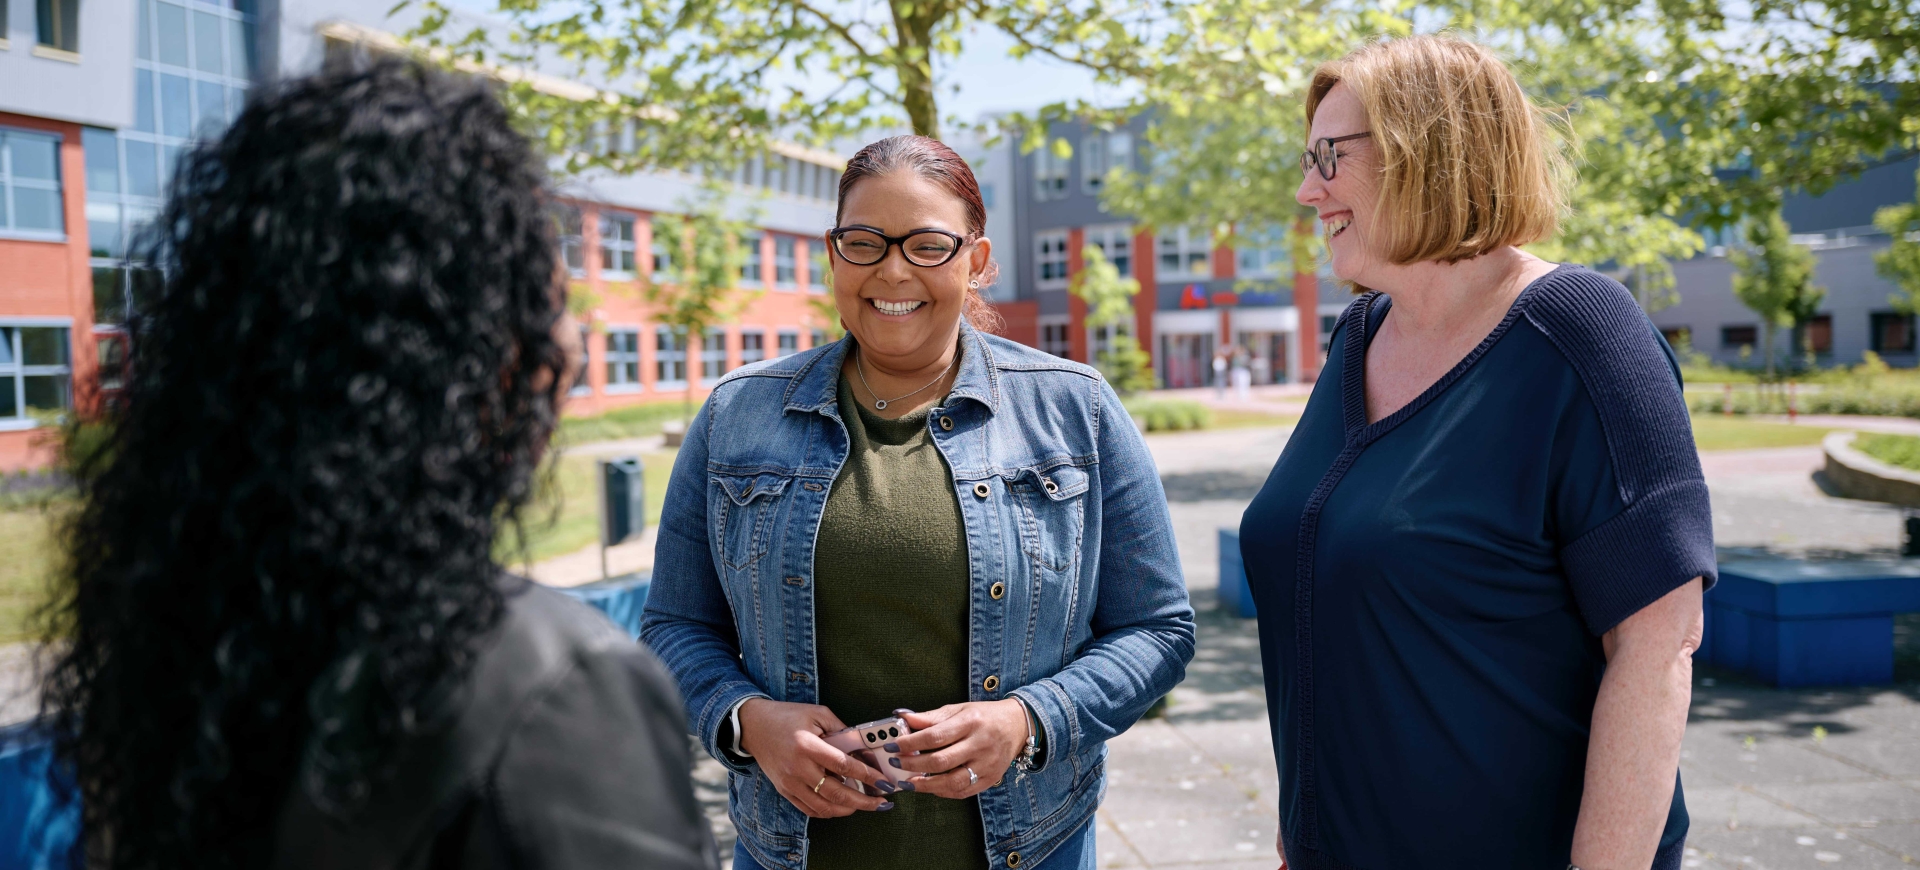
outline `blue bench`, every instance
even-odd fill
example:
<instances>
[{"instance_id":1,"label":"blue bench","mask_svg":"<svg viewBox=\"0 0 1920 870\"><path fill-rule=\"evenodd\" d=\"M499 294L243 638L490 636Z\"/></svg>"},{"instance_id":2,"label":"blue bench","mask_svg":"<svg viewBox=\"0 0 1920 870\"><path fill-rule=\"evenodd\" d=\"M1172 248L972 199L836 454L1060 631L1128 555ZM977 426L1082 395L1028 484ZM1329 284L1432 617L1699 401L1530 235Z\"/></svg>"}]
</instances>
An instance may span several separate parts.
<instances>
[{"instance_id":1,"label":"blue bench","mask_svg":"<svg viewBox=\"0 0 1920 870\"><path fill-rule=\"evenodd\" d=\"M1719 583L1706 595L1706 631L1700 658L1713 664L1749 673L1776 687L1885 684L1893 681L1893 615L1920 610L1920 560L1882 561L1813 561L1786 559L1752 559L1723 562Z\"/></svg>"},{"instance_id":2,"label":"blue bench","mask_svg":"<svg viewBox=\"0 0 1920 870\"><path fill-rule=\"evenodd\" d=\"M0 870L65 870L63 859L79 836L78 808L62 800L63 794L51 784L51 748L46 734L33 721L0 729ZM563 591L597 608L637 639L641 616L650 588L650 573L642 572Z\"/></svg>"}]
</instances>

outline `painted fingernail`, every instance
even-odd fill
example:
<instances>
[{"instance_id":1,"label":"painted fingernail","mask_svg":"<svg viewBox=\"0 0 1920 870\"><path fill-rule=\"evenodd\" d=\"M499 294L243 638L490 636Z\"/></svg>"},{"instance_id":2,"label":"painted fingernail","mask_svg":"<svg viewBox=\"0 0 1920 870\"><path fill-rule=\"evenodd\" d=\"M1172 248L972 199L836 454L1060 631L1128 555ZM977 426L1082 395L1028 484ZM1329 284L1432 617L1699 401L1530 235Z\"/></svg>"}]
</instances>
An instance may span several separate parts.
<instances>
[{"instance_id":1,"label":"painted fingernail","mask_svg":"<svg viewBox=\"0 0 1920 870\"><path fill-rule=\"evenodd\" d=\"M917 791L915 784L909 781L899 783L899 789L906 791L913 792Z\"/></svg>"},{"instance_id":2,"label":"painted fingernail","mask_svg":"<svg viewBox=\"0 0 1920 870\"><path fill-rule=\"evenodd\" d=\"M898 753L901 751L897 743L890 743L892 742L884 744L883 748L888 752L893 753Z\"/></svg>"},{"instance_id":3,"label":"painted fingernail","mask_svg":"<svg viewBox=\"0 0 1920 870\"><path fill-rule=\"evenodd\" d=\"M899 769L903 769L901 764L898 758L889 758L888 761L891 766Z\"/></svg>"},{"instance_id":4,"label":"painted fingernail","mask_svg":"<svg viewBox=\"0 0 1920 870\"><path fill-rule=\"evenodd\" d=\"M901 716L915 712L907 708L896 708L893 712L894 715Z\"/></svg>"},{"instance_id":5,"label":"painted fingernail","mask_svg":"<svg viewBox=\"0 0 1920 870\"><path fill-rule=\"evenodd\" d=\"M891 802L886 802L882 801L877 808L878 811L887 811L893 809L895 805Z\"/></svg>"},{"instance_id":6,"label":"painted fingernail","mask_svg":"<svg viewBox=\"0 0 1920 870\"><path fill-rule=\"evenodd\" d=\"M897 787L892 784L889 780L882 779L875 783L875 787L883 793L891 793L895 791Z\"/></svg>"}]
</instances>

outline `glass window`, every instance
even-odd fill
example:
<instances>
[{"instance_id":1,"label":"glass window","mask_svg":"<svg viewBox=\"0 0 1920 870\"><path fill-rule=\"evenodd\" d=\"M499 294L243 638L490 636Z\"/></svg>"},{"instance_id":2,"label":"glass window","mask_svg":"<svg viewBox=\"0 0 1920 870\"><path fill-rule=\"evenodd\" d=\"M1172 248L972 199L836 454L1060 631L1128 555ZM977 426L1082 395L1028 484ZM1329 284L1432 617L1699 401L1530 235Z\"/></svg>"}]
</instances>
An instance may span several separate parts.
<instances>
[{"instance_id":1,"label":"glass window","mask_svg":"<svg viewBox=\"0 0 1920 870\"><path fill-rule=\"evenodd\" d=\"M1732 349L1755 346L1758 339L1758 328L1753 325L1722 326L1721 335L1723 348Z\"/></svg>"},{"instance_id":2,"label":"glass window","mask_svg":"<svg viewBox=\"0 0 1920 870\"><path fill-rule=\"evenodd\" d=\"M127 337L123 334L116 333L95 336L98 364L98 382L101 389L108 391L124 389L127 357Z\"/></svg>"},{"instance_id":3,"label":"glass window","mask_svg":"<svg viewBox=\"0 0 1920 870\"><path fill-rule=\"evenodd\" d=\"M127 317L125 274L123 269L97 266L92 269L93 287L94 319L95 323L124 323Z\"/></svg>"},{"instance_id":4,"label":"glass window","mask_svg":"<svg viewBox=\"0 0 1920 870\"><path fill-rule=\"evenodd\" d=\"M169 136L184 138L191 135L192 120L189 79L179 75L161 74L160 79L160 104L161 132Z\"/></svg>"},{"instance_id":5,"label":"glass window","mask_svg":"<svg viewBox=\"0 0 1920 870\"><path fill-rule=\"evenodd\" d=\"M197 109L194 126L197 135L205 137L217 136L226 126L228 115L225 109L225 87L218 83L201 80L196 82Z\"/></svg>"},{"instance_id":6,"label":"glass window","mask_svg":"<svg viewBox=\"0 0 1920 870\"><path fill-rule=\"evenodd\" d=\"M780 156L774 155L768 157L765 161L765 186L771 191L781 191L785 182L787 158Z\"/></svg>"},{"instance_id":7,"label":"glass window","mask_svg":"<svg viewBox=\"0 0 1920 870\"><path fill-rule=\"evenodd\" d=\"M158 47L158 58L161 63L182 67L188 66L187 12L183 7L170 3L158 2L155 22Z\"/></svg>"},{"instance_id":8,"label":"glass window","mask_svg":"<svg viewBox=\"0 0 1920 870\"><path fill-rule=\"evenodd\" d=\"M810 342L809 348L818 348L828 343L827 335L825 331L820 329L812 329L809 336Z\"/></svg>"},{"instance_id":9,"label":"glass window","mask_svg":"<svg viewBox=\"0 0 1920 870\"><path fill-rule=\"evenodd\" d=\"M827 277L828 257L824 243L810 241L807 246L806 254L809 290L815 293L824 293L829 289Z\"/></svg>"},{"instance_id":10,"label":"glass window","mask_svg":"<svg viewBox=\"0 0 1920 870\"><path fill-rule=\"evenodd\" d=\"M741 285L758 286L762 281L762 272L761 233L752 233L743 237L740 242L744 254L740 274Z\"/></svg>"},{"instance_id":11,"label":"glass window","mask_svg":"<svg viewBox=\"0 0 1920 870\"><path fill-rule=\"evenodd\" d=\"M600 239L602 259L601 267L603 271L622 277L632 275L636 268L635 235L635 219L631 216L602 212L600 224Z\"/></svg>"},{"instance_id":12,"label":"glass window","mask_svg":"<svg viewBox=\"0 0 1920 870\"><path fill-rule=\"evenodd\" d=\"M1067 181L1070 160L1059 158L1052 150L1050 141L1033 152L1033 163L1035 182L1035 199L1042 201L1058 199L1064 196L1067 190Z\"/></svg>"},{"instance_id":13,"label":"glass window","mask_svg":"<svg viewBox=\"0 0 1920 870\"><path fill-rule=\"evenodd\" d=\"M684 333L662 326L656 329L656 385L668 383L678 384L686 381L686 339Z\"/></svg>"},{"instance_id":14,"label":"glass window","mask_svg":"<svg viewBox=\"0 0 1920 870\"><path fill-rule=\"evenodd\" d=\"M1053 322L1041 324L1041 350L1063 358L1068 358L1070 354L1070 322Z\"/></svg>"},{"instance_id":15,"label":"glass window","mask_svg":"<svg viewBox=\"0 0 1920 870\"><path fill-rule=\"evenodd\" d=\"M33 424L35 416L64 411L71 406L70 385L71 370L67 328L25 325L0 325L0 425L11 424L13 428Z\"/></svg>"},{"instance_id":16,"label":"glass window","mask_svg":"<svg viewBox=\"0 0 1920 870\"><path fill-rule=\"evenodd\" d=\"M229 124L244 110L246 98L246 89L238 87L229 87L227 94L228 118Z\"/></svg>"},{"instance_id":17,"label":"glass window","mask_svg":"<svg viewBox=\"0 0 1920 870\"><path fill-rule=\"evenodd\" d=\"M121 235L120 206L115 202L90 200L84 205L87 221L90 256L98 258L119 258L124 252Z\"/></svg>"},{"instance_id":18,"label":"glass window","mask_svg":"<svg viewBox=\"0 0 1920 870\"><path fill-rule=\"evenodd\" d=\"M702 378L708 381L716 380L727 373L726 346L726 333L724 329L714 328L708 330L702 342L701 356Z\"/></svg>"},{"instance_id":19,"label":"glass window","mask_svg":"<svg viewBox=\"0 0 1920 870\"><path fill-rule=\"evenodd\" d=\"M1159 267L1166 275L1207 276L1212 272L1209 267L1211 234L1203 228L1176 228L1161 232L1157 240Z\"/></svg>"},{"instance_id":20,"label":"glass window","mask_svg":"<svg viewBox=\"0 0 1920 870\"><path fill-rule=\"evenodd\" d=\"M151 60L151 47L152 31L150 5L146 0L136 0L135 4L138 8L137 14L136 57L141 60Z\"/></svg>"},{"instance_id":21,"label":"glass window","mask_svg":"<svg viewBox=\"0 0 1920 870\"><path fill-rule=\"evenodd\" d=\"M1288 255L1285 232L1279 225L1268 225L1239 232L1236 249L1237 271L1242 275L1279 275L1288 268Z\"/></svg>"},{"instance_id":22,"label":"glass window","mask_svg":"<svg viewBox=\"0 0 1920 870\"><path fill-rule=\"evenodd\" d=\"M238 19L228 19L229 40L227 74L235 78L252 78L255 61L255 50L253 28L245 21Z\"/></svg>"},{"instance_id":23,"label":"glass window","mask_svg":"<svg viewBox=\"0 0 1920 870\"><path fill-rule=\"evenodd\" d=\"M585 261L582 214L578 208L566 205L556 206L555 211L563 258L570 271L576 276L584 275L584 265Z\"/></svg>"},{"instance_id":24,"label":"glass window","mask_svg":"<svg viewBox=\"0 0 1920 870\"><path fill-rule=\"evenodd\" d=\"M755 331L742 331L741 336L741 346L740 361L742 365L758 362L766 359L765 336L763 332Z\"/></svg>"},{"instance_id":25,"label":"glass window","mask_svg":"<svg viewBox=\"0 0 1920 870\"><path fill-rule=\"evenodd\" d=\"M775 236L775 260L776 282L780 286L792 287L796 281L796 239L785 236Z\"/></svg>"},{"instance_id":26,"label":"glass window","mask_svg":"<svg viewBox=\"0 0 1920 870\"><path fill-rule=\"evenodd\" d=\"M59 138L49 134L16 130L0 130L0 229L41 233L62 233L64 228L58 160Z\"/></svg>"},{"instance_id":27,"label":"glass window","mask_svg":"<svg viewBox=\"0 0 1920 870\"><path fill-rule=\"evenodd\" d=\"M151 133L157 132L153 74L148 70L140 69L136 71L135 94L135 127L137 131Z\"/></svg>"},{"instance_id":28,"label":"glass window","mask_svg":"<svg viewBox=\"0 0 1920 870\"><path fill-rule=\"evenodd\" d=\"M1131 261L1131 227L1127 225L1107 225L1103 226L1089 227L1086 231L1087 243L1097 246L1108 261L1114 265L1122 277L1132 276Z\"/></svg>"},{"instance_id":29,"label":"glass window","mask_svg":"<svg viewBox=\"0 0 1920 870\"><path fill-rule=\"evenodd\" d=\"M785 356L797 353L799 337L797 332L783 331L777 335L777 349L776 356Z\"/></svg>"},{"instance_id":30,"label":"glass window","mask_svg":"<svg viewBox=\"0 0 1920 870\"><path fill-rule=\"evenodd\" d=\"M650 244L651 270L654 280L671 281L674 273L673 260L673 247L663 236L660 231L660 227L657 223L653 225Z\"/></svg>"},{"instance_id":31,"label":"glass window","mask_svg":"<svg viewBox=\"0 0 1920 870\"><path fill-rule=\"evenodd\" d=\"M183 148L175 145L163 145L160 151L160 185L163 190L167 187L171 174L178 166Z\"/></svg>"},{"instance_id":32,"label":"glass window","mask_svg":"<svg viewBox=\"0 0 1920 870\"><path fill-rule=\"evenodd\" d=\"M222 43L225 29L222 18L214 14L196 10L193 14L193 42L194 68L204 72L218 74L224 72Z\"/></svg>"},{"instance_id":33,"label":"glass window","mask_svg":"<svg viewBox=\"0 0 1920 870\"><path fill-rule=\"evenodd\" d=\"M640 385L639 331L629 329L614 329L607 332L606 370L608 387L636 388Z\"/></svg>"},{"instance_id":34,"label":"glass window","mask_svg":"<svg viewBox=\"0 0 1920 870\"><path fill-rule=\"evenodd\" d=\"M159 176L157 169L158 156L156 146L148 142L126 140L125 145L127 163L126 167L127 191L131 196L158 197L160 189Z\"/></svg>"},{"instance_id":35,"label":"glass window","mask_svg":"<svg viewBox=\"0 0 1920 870\"><path fill-rule=\"evenodd\" d=\"M83 128L82 139L86 170L87 191L114 194L119 193L119 161L116 136L110 131L98 128Z\"/></svg>"},{"instance_id":36,"label":"glass window","mask_svg":"<svg viewBox=\"0 0 1920 870\"><path fill-rule=\"evenodd\" d=\"M1871 349L1877 353L1912 353L1915 349L1914 318L1909 315L1888 312L1871 314Z\"/></svg>"},{"instance_id":37,"label":"glass window","mask_svg":"<svg viewBox=\"0 0 1920 870\"><path fill-rule=\"evenodd\" d=\"M36 7L37 40L40 45L68 52L79 52L78 23L78 12L79 0L37 0Z\"/></svg>"},{"instance_id":38,"label":"glass window","mask_svg":"<svg viewBox=\"0 0 1920 870\"><path fill-rule=\"evenodd\" d=\"M1805 347L1807 351L1817 355L1824 355L1833 353L1832 330L1832 316L1824 314L1814 316L1804 325L1805 333Z\"/></svg>"},{"instance_id":39,"label":"glass window","mask_svg":"<svg viewBox=\"0 0 1920 870\"><path fill-rule=\"evenodd\" d=\"M1063 231L1052 231L1035 234L1037 278L1042 284L1055 284L1066 281L1068 277L1067 233Z\"/></svg>"}]
</instances>

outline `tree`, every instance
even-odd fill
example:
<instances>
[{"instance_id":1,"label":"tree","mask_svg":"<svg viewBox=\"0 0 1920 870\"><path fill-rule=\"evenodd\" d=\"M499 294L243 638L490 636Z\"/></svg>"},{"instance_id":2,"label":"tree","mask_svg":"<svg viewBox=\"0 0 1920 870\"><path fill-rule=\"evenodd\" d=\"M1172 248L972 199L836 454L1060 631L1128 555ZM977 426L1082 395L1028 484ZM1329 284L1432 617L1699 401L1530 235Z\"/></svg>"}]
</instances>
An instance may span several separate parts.
<instances>
[{"instance_id":1,"label":"tree","mask_svg":"<svg viewBox=\"0 0 1920 870\"><path fill-rule=\"evenodd\" d=\"M724 193L710 182L699 198L683 203L683 214L659 214L654 219L654 232L681 241L683 256L668 275L648 273L641 288L647 302L654 307L654 320L684 337L686 353L685 413L688 420L692 420L692 400L698 361L692 351L695 339L703 341L709 327L732 319L759 295L737 290L740 271L746 259L740 241L750 229L747 222L728 218L724 211Z\"/></svg>"},{"instance_id":2,"label":"tree","mask_svg":"<svg viewBox=\"0 0 1920 870\"><path fill-rule=\"evenodd\" d=\"M959 56L965 37L976 28L993 29L1013 41L1012 56L1041 55L1093 70L1101 81L1119 83L1138 73L1157 0L1091 0L1063 3L974 0L891 0L874 4L827 0L496 0L496 12L510 22L507 34L476 28L455 34L451 11L439 0L404 0L423 4L428 15L412 36L464 63L524 69L557 59L577 66L581 78L607 85L573 94L507 75L515 102L548 136L557 153L572 148L575 167L598 164L624 171L661 167L722 167L764 150L768 137L779 134L817 143L904 121L915 133L937 137L941 131L939 63ZM619 146L587 147L614 138Z\"/></svg>"},{"instance_id":3,"label":"tree","mask_svg":"<svg viewBox=\"0 0 1920 870\"><path fill-rule=\"evenodd\" d=\"M1774 333L1777 327L1794 326L1798 317L1810 318L1824 296L1825 290L1812 284L1815 260L1811 251L1792 243L1789 228L1779 212L1775 211L1764 218L1752 220L1747 227L1746 246L1729 252L1729 257L1735 269L1733 291L1738 300L1761 317L1766 378L1770 381L1775 377Z\"/></svg>"},{"instance_id":4,"label":"tree","mask_svg":"<svg viewBox=\"0 0 1920 870\"><path fill-rule=\"evenodd\" d=\"M1891 236L1892 243L1888 249L1875 255L1876 269L1883 276L1894 282L1901 291L1890 299L1896 307L1908 313L1913 313L1920 304L1920 188L1917 189L1915 202L1880 208L1875 215L1875 227ZM1916 182L1920 185L1920 172L1916 172Z\"/></svg>"},{"instance_id":5,"label":"tree","mask_svg":"<svg viewBox=\"0 0 1920 870\"><path fill-rule=\"evenodd\" d=\"M1137 279L1121 276L1116 266L1107 260L1099 246L1090 244L1083 249L1083 267L1071 280L1069 292L1086 302L1088 309L1085 322L1089 328L1111 332L1110 347L1098 357L1096 366L1120 395L1125 396L1154 388L1154 381L1149 358L1132 330L1133 299L1141 290Z\"/></svg>"}]
</instances>

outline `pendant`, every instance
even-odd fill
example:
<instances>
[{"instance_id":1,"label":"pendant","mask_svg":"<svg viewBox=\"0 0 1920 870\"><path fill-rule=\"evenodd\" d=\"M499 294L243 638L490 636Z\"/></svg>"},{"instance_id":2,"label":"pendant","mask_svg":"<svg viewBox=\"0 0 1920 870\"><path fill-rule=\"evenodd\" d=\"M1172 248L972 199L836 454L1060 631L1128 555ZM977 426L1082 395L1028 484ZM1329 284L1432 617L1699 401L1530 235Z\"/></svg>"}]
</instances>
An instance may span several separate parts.
<instances>
[{"instance_id":1,"label":"pendant","mask_svg":"<svg viewBox=\"0 0 1920 870\"><path fill-rule=\"evenodd\" d=\"M875 404L876 410L885 410L888 404L887 401L876 399Z\"/></svg>"}]
</instances>

